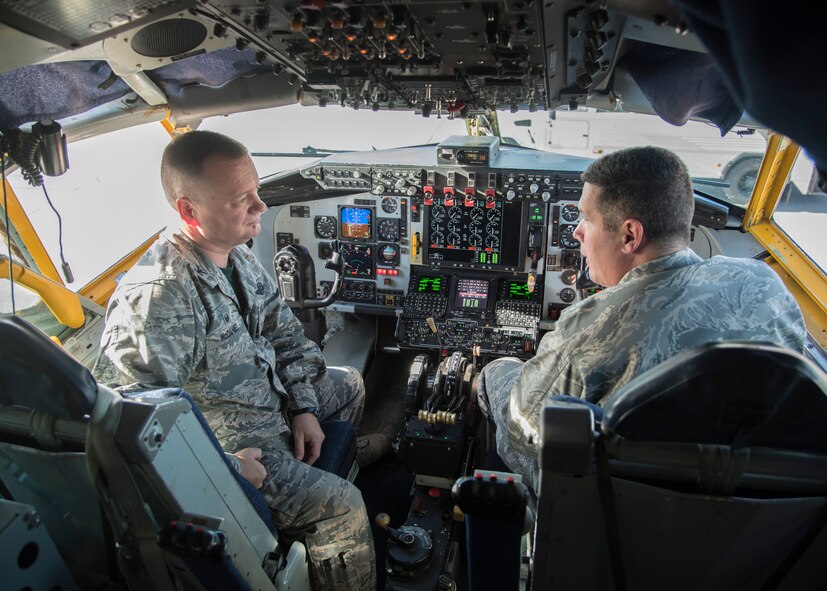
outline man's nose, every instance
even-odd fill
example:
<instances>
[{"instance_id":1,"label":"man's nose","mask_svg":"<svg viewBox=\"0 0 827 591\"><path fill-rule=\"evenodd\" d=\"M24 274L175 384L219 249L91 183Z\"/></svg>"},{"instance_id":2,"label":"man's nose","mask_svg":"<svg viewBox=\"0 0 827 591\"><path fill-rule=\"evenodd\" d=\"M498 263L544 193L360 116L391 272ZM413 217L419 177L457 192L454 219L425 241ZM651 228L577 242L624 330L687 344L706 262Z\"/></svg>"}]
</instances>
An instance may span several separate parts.
<instances>
[{"instance_id":1,"label":"man's nose","mask_svg":"<svg viewBox=\"0 0 827 591\"><path fill-rule=\"evenodd\" d=\"M582 222L578 223L573 233L573 235L578 241L582 242L583 233L582 228L582 223L584 222L580 221Z\"/></svg>"},{"instance_id":2,"label":"man's nose","mask_svg":"<svg viewBox=\"0 0 827 591\"><path fill-rule=\"evenodd\" d=\"M257 192L255 194L255 199L251 208L253 211L262 213L266 211L268 207L261 199Z\"/></svg>"}]
</instances>

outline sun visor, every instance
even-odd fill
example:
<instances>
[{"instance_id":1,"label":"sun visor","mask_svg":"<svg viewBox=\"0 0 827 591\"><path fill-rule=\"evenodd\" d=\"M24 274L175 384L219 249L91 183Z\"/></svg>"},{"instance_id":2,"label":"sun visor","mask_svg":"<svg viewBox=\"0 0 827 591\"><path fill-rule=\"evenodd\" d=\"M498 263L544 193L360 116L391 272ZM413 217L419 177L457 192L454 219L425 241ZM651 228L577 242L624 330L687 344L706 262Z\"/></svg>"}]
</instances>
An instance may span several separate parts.
<instances>
[{"instance_id":1,"label":"sun visor","mask_svg":"<svg viewBox=\"0 0 827 591\"><path fill-rule=\"evenodd\" d=\"M619 62L618 66L629 73L655 112L666 121L674 125L681 126L691 119L705 119L716 125L724 136L742 117L743 111L732 98L720 73L709 55L692 51L637 42Z\"/></svg>"},{"instance_id":2,"label":"sun visor","mask_svg":"<svg viewBox=\"0 0 827 591\"><path fill-rule=\"evenodd\" d=\"M121 98L133 90L115 74L106 61L72 61L29 66L0 74L0 133L42 119L59 120L86 112L94 108ZM274 79L269 66L256 63L254 51L247 49L242 52L230 47L209 53L192 56L146 72L148 76L161 90L174 108L187 110L185 102L188 94L182 90L203 87L212 89L222 87L233 81L265 73L267 78ZM291 87L282 92L295 100L296 91ZM288 86L285 75L284 86Z\"/></svg>"},{"instance_id":3,"label":"sun visor","mask_svg":"<svg viewBox=\"0 0 827 591\"><path fill-rule=\"evenodd\" d=\"M98 106L117 99L131 91L128 85L114 75L108 64L102 61L75 61L29 66L0 74L0 132L4 132L22 125L43 119L57 120L84 112Z\"/></svg>"}]
</instances>

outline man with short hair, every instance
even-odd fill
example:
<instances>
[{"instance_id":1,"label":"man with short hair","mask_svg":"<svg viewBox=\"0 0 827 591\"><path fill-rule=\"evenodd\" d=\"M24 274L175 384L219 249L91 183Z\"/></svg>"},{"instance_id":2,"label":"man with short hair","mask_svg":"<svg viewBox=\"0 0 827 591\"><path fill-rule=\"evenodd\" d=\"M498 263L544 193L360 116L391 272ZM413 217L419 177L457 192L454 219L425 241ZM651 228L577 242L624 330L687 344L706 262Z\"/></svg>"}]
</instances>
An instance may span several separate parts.
<instances>
[{"instance_id":1,"label":"man with short hair","mask_svg":"<svg viewBox=\"0 0 827 591\"><path fill-rule=\"evenodd\" d=\"M513 358L498 359L484 367L479 382L480 405L496 425L497 452L511 469L521 474L534 486L541 410L555 394L568 395L602 405L620 386L681 351L715 341L747 340L768 342L802 352L806 332L799 307L778 276L762 261L717 256L705 261L688 248L694 204L691 182L687 169L676 155L662 148L646 147L618 151L593 162L582 175L584 186L579 206L583 217L574 233L588 262L590 278L606 289L562 311L553 331L543 336L535 357L524 364Z\"/></svg>"},{"instance_id":2,"label":"man with short hair","mask_svg":"<svg viewBox=\"0 0 827 591\"><path fill-rule=\"evenodd\" d=\"M358 426L362 413L365 394L363 380L355 369L327 367L318 347L304 336L302 326L279 294L275 283L245 244L261 232L260 217L268 208L258 196L259 176L244 145L215 132L197 131L178 136L164 151L161 174L165 196L182 221L178 231L157 241L120 283L109 304L101 354L94 372L100 382L130 390L178 386L191 394L239 472L264 493L280 533L303 538L308 548L313 586L316 590L375 589L375 558L366 511L360 492L350 482L311 466L319 456L324 436L317 419L347 420Z\"/></svg>"}]
</instances>

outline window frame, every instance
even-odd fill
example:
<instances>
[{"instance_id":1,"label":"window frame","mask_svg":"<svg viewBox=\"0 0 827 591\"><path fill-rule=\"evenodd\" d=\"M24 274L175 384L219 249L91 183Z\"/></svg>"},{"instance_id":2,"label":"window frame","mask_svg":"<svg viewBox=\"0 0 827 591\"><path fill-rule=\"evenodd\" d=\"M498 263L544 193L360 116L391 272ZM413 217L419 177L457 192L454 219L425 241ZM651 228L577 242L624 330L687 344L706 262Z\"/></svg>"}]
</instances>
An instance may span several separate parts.
<instances>
[{"instance_id":1,"label":"window frame","mask_svg":"<svg viewBox=\"0 0 827 591\"><path fill-rule=\"evenodd\" d=\"M800 152L800 147L788 138L776 133L771 133L752 196L748 204L741 228L753 235L769 254L768 263L779 275L801 306L806 324L812 338L823 347L827 347L827 277L805 252L779 227L772 217L779 203L794 164Z\"/></svg>"}]
</instances>

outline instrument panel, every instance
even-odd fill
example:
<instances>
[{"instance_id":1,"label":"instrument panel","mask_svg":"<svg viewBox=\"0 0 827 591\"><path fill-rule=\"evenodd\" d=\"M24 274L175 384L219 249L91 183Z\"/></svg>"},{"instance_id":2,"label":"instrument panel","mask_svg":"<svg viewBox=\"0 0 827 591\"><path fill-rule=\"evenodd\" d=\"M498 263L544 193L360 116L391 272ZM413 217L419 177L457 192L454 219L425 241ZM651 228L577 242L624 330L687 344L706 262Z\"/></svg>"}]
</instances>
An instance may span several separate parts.
<instances>
[{"instance_id":1,"label":"instrument panel","mask_svg":"<svg viewBox=\"0 0 827 591\"><path fill-rule=\"evenodd\" d=\"M397 341L412 348L464 350L477 346L482 353L530 356L534 352L539 322L556 319L561 309L589 295L580 283L584 265L573 231L579 221L580 173L590 160L500 145L498 139L451 137L440 145L364 153L335 154L299 172L336 197L282 207L275 220L277 249L294 242L305 246L314 257L319 298L331 288L335 275L323 263L337 247L344 263L344 287L332 309L400 316Z\"/></svg>"}]
</instances>

